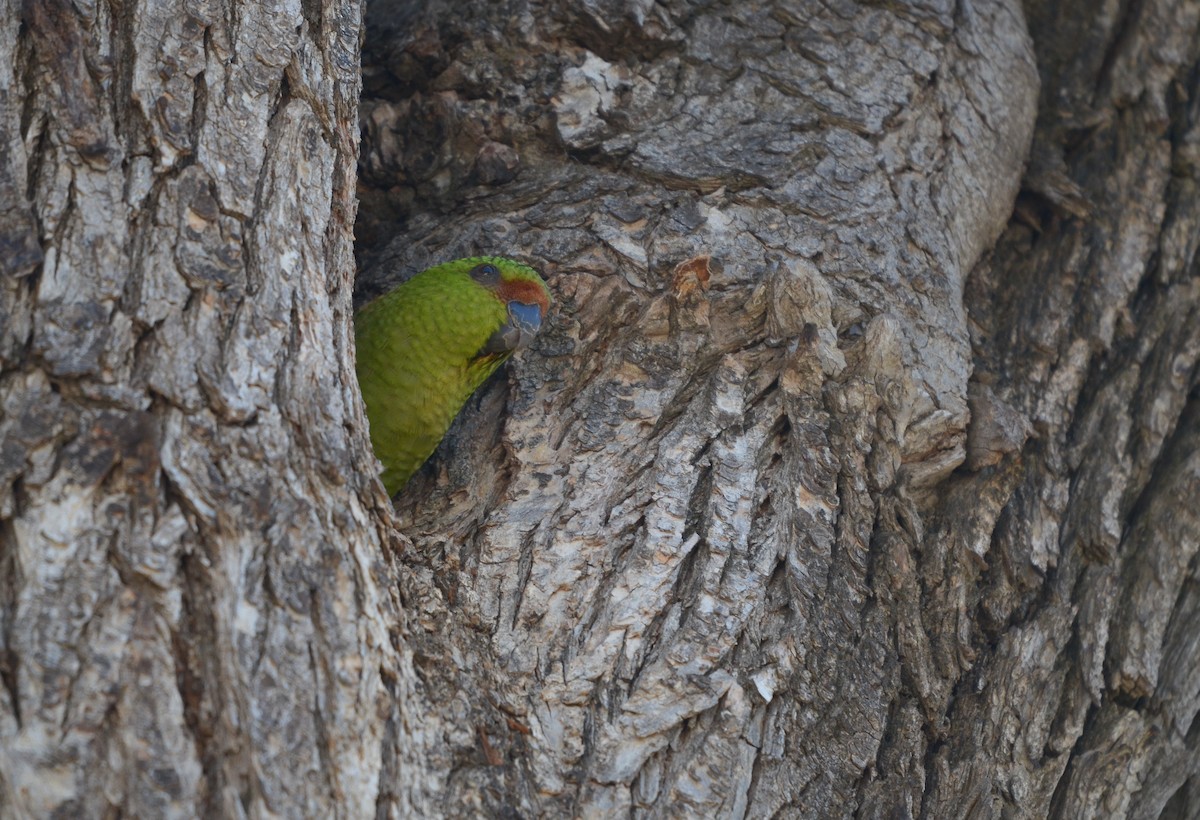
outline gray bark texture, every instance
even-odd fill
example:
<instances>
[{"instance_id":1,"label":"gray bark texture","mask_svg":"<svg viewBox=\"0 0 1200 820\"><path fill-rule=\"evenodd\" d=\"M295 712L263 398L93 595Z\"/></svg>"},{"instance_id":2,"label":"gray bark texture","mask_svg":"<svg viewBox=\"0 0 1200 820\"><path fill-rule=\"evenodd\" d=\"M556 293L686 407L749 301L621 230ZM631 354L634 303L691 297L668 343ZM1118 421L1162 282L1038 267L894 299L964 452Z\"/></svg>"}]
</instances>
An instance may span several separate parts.
<instances>
[{"instance_id":1,"label":"gray bark texture","mask_svg":"<svg viewBox=\"0 0 1200 820\"><path fill-rule=\"evenodd\" d=\"M1196 817L1200 812L1200 95L1200 2L1190 0L963 0L957 3L452 0L419 2L319 0L269 6L205 0L111 3L0 0L0 817L89 817ZM481 252L517 256L543 269L557 300L547 329L473 399L430 464L389 505L377 481L353 371L353 232L363 261L360 301L434 262Z\"/></svg>"},{"instance_id":2,"label":"gray bark texture","mask_svg":"<svg viewBox=\"0 0 1200 820\"><path fill-rule=\"evenodd\" d=\"M0 326L0 817L370 816L375 809L384 757L405 759L402 747L385 748L388 718L411 676L391 638L397 605L384 566L387 504L375 482L354 375L350 327L361 16L355 3L336 1L262 7L194 0L121 3L7 0L0 11L0 243L4 258Z\"/></svg>"}]
</instances>

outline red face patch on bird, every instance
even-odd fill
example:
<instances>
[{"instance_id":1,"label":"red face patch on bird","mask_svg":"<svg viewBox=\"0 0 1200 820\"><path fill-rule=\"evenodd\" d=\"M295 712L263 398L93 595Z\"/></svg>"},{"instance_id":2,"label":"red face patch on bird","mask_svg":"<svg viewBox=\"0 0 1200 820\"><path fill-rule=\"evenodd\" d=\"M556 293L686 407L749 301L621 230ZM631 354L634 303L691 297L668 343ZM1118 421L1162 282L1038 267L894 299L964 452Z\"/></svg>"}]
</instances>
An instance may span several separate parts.
<instances>
[{"instance_id":1,"label":"red face patch on bird","mask_svg":"<svg viewBox=\"0 0 1200 820\"><path fill-rule=\"evenodd\" d=\"M543 319L549 308L549 298L544 288L536 282L522 279L503 280L495 290L498 299L506 303L514 301L529 305L535 305L539 306Z\"/></svg>"}]
</instances>

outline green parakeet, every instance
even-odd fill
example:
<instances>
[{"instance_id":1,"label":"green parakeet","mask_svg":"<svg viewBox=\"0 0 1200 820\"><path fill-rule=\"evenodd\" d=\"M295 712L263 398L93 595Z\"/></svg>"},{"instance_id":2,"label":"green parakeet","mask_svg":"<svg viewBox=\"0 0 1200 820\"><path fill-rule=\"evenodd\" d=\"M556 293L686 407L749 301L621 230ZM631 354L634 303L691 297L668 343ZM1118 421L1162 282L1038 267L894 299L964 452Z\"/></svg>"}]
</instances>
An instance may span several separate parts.
<instances>
[{"instance_id":1,"label":"green parakeet","mask_svg":"<svg viewBox=\"0 0 1200 820\"><path fill-rule=\"evenodd\" d=\"M420 273L364 306L355 316L358 379L364 399L374 451L383 463L382 481L390 496L396 494L433 452L467 399L515 351L527 345L538 332L552 299L541 276L529 266L501 257L472 257L441 264Z\"/></svg>"}]
</instances>

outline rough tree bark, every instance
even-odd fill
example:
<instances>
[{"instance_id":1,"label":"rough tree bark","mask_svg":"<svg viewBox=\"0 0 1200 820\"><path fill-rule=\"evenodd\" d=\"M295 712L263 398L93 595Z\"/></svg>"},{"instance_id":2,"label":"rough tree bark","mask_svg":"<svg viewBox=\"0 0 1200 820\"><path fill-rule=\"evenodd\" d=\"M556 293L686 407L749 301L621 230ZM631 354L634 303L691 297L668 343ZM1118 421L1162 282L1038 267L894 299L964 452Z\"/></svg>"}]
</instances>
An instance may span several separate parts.
<instances>
[{"instance_id":1,"label":"rough tree bark","mask_svg":"<svg viewBox=\"0 0 1200 820\"><path fill-rule=\"evenodd\" d=\"M401 232L378 257L367 291L436 259L485 250L522 254L546 268L560 301L552 328L476 406L436 467L398 501L415 548L405 559L439 586L457 616L485 636L505 702L530 733L500 730L503 767L461 769L450 787L466 795L488 777L500 801L524 813L707 816L1194 816L1200 809L1195 715L1200 702L1198 303L1200 79L1196 3L758 3L596 1L580 4L431 3L401 20L382 7L368 32L361 236L374 245L398 216Z\"/></svg>"},{"instance_id":2,"label":"rough tree bark","mask_svg":"<svg viewBox=\"0 0 1200 820\"><path fill-rule=\"evenodd\" d=\"M0 816L364 816L374 812L384 754L406 761L410 734L385 753L386 722L415 678L391 639L396 618L392 583L379 573L388 534L354 381L349 330L361 19L357 4L340 0L260 6L217 2L73 3L62 0L7 1L0 11L0 243L4 258L0 324Z\"/></svg>"},{"instance_id":3,"label":"rough tree bark","mask_svg":"<svg viewBox=\"0 0 1200 820\"><path fill-rule=\"evenodd\" d=\"M435 459L389 509L375 481L353 375L349 327L359 26L356 5L328 0L267 8L208 2L103 5L7 0L0 32L0 243L5 259L0 322L0 815L440 816L487 815L1191 817L1199 803L1200 646L1200 375L1200 59L1195 1L918 3L380 2L369 9L360 219L365 296L433 260L482 251L522 256L545 269L558 301L550 328L478 396Z\"/></svg>"}]
</instances>

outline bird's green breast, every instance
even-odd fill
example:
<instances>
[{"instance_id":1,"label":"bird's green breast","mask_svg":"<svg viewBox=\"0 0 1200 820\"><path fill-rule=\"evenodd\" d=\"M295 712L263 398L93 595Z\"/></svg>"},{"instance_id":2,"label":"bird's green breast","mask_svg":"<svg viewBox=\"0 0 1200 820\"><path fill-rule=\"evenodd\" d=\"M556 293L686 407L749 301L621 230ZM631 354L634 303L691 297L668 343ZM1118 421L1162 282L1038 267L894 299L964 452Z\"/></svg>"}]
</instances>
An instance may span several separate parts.
<instances>
[{"instance_id":1,"label":"bird's green breast","mask_svg":"<svg viewBox=\"0 0 1200 820\"><path fill-rule=\"evenodd\" d=\"M508 319L505 304L490 291L474 283L466 271L447 271L436 267L422 273L364 307L355 319L358 375L368 415L373 446L384 467L382 479L390 495L396 493L431 454L470 395L509 355L477 356L493 332Z\"/></svg>"}]
</instances>

